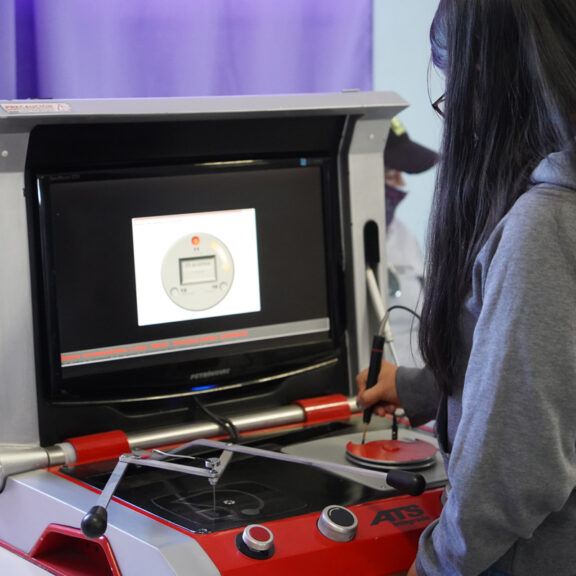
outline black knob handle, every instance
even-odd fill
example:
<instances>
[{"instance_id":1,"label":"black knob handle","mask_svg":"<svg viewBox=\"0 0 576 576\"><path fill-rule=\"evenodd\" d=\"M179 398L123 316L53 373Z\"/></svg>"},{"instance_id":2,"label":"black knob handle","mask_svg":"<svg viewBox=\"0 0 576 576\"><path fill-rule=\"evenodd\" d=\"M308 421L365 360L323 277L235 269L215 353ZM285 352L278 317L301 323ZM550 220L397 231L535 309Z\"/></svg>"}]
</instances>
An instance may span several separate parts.
<instances>
[{"instance_id":1,"label":"black knob handle","mask_svg":"<svg viewBox=\"0 0 576 576\"><path fill-rule=\"evenodd\" d=\"M415 496L422 494L426 487L426 481L422 475L402 470L392 470L387 473L387 478L386 480L388 484L403 493Z\"/></svg>"},{"instance_id":2,"label":"black knob handle","mask_svg":"<svg viewBox=\"0 0 576 576\"><path fill-rule=\"evenodd\" d=\"M81 525L82 532L87 538L96 539L102 536L105 532L107 528L107 509L97 505L92 507L82 520Z\"/></svg>"}]
</instances>

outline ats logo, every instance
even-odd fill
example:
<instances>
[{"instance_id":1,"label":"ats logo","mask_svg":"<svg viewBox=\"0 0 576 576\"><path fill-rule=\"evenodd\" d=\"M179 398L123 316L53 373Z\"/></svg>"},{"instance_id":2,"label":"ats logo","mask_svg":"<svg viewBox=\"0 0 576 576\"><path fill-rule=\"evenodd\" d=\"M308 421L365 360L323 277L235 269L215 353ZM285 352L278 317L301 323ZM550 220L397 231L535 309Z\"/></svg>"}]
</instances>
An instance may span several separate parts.
<instances>
[{"instance_id":1,"label":"ats logo","mask_svg":"<svg viewBox=\"0 0 576 576\"><path fill-rule=\"evenodd\" d=\"M410 505L391 509L378 511L371 524L372 526L380 524L382 522L390 522L396 526L413 525L430 522L431 518L417 505Z\"/></svg>"}]
</instances>

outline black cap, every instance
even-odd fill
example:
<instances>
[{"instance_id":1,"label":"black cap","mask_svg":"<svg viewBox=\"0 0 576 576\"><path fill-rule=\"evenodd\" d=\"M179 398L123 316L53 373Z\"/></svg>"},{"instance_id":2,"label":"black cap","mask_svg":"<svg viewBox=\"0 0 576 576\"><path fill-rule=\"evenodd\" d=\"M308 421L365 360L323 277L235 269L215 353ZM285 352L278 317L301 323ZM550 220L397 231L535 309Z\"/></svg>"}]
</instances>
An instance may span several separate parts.
<instances>
[{"instance_id":1,"label":"black cap","mask_svg":"<svg viewBox=\"0 0 576 576\"><path fill-rule=\"evenodd\" d=\"M387 140L384 155L384 163L386 167L411 174L415 174L423 172L434 166L437 162L439 157L437 153L411 140L408 135L404 127L398 119L394 117L391 122L391 126Z\"/></svg>"}]
</instances>

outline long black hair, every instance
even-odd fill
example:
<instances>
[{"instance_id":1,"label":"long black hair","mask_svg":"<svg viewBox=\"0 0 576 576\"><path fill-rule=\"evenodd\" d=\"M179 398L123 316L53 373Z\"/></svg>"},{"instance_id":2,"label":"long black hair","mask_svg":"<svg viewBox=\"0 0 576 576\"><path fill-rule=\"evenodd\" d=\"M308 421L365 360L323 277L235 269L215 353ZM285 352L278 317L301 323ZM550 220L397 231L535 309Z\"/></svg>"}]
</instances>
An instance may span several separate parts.
<instances>
[{"instance_id":1,"label":"long black hair","mask_svg":"<svg viewBox=\"0 0 576 576\"><path fill-rule=\"evenodd\" d=\"M576 0L441 0L430 30L433 64L443 72L446 80L444 134L429 230L426 272L427 284L419 336L423 357L443 389L449 393L462 360L462 346L459 325L463 305L470 290L473 264L480 250L497 224L529 186L531 172L544 157L573 143L576 108Z\"/></svg>"}]
</instances>

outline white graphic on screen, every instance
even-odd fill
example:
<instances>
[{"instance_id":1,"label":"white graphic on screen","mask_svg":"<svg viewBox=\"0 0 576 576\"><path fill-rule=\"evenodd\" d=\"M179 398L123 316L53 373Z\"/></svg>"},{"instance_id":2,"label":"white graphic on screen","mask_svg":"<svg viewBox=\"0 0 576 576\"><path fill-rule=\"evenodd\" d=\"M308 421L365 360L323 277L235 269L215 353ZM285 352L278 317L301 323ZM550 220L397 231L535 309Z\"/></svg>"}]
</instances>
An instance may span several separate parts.
<instances>
[{"instance_id":1,"label":"white graphic on screen","mask_svg":"<svg viewBox=\"0 0 576 576\"><path fill-rule=\"evenodd\" d=\"M234 264L232 256L226 245L219 239L210 234L193 232L185 235L173 244L164 257L162 265L162 280L165 291L173 302L185 309L198 311L212 308L228 295L234 279Z\"/></svg>"},{"instance_id":2,"label":"white graphic on screen","mask_svg":"<svg viewBox=\"0 0 576 576\"><path fill-rule=\"evenodd\" d=\"M132 222L137 302L138 325L141 326L261 311L255 209L244 209L218 212L208 212L159 217L135 218Z\"/></svg>"}]
</instances>

